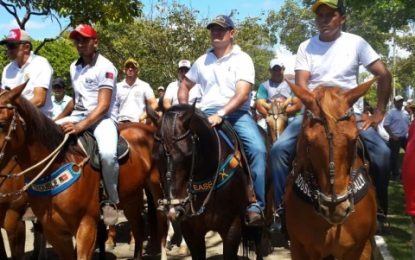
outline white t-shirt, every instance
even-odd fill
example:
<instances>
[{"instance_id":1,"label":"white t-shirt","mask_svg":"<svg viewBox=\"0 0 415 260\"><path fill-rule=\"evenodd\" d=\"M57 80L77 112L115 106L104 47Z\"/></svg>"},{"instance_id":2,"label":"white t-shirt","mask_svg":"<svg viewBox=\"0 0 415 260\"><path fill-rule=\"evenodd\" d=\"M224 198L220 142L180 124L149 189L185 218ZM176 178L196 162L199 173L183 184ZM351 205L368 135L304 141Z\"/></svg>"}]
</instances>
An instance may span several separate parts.
<instances>
[{"instance_id":1,"label":"white t-shirt","mask_svg":"<svg viewBox=\"0 0 415 260\"><path fill-rule=\"evenodd\" d=\"M118 121L128 120L132 122L138 122L141 115L145 110L146 100L150 99L155 97L153 90L148 83L137 78L133 85L129 86L125 80L121 81L117 85L116 106L118 110Z\"/></svg>"},{"instance_id":2,"label":"white t-shirt","mask_svg":"<svg viewBox=\"0 0 415 260\"><path fill-rule=\"evenodd\" d=\"M114 109L114 105L116 96L116 85L117 71L113 64L106 58L100 54L96 54L91 64L82 67L82 63L80 59L72 63L70 67L70 72L75 95L75 106L72 115L82 114L87 115L95 109L98 103L98 91L102 88L107 88L112 90L112 95L110 107L106 114L107 117L111 117L113 120L117 120L117 109Z\"/></svg>"},{"instance_id":3,"label":"white t-shirt","mask_svg":"<svg viewBox=\"0 0 415 260\"><path fill-rule=\"evenodd\" d=\"M209 49L207 53L198 58L186 75L188 79L195 83L200 84L201 92L201 100L199 105L202 110L213 108L220 108L226 105L235 94L236 90L236 83L241 80L254 84L255 80L255 70L252 60L249 55L242 51L239 46L234 45L231 52L219 59L214 54L213 49ZM251 96L246 101L239 109L249 112Z\"/></svg>"},{"instance_id":4,"label":"white t-shirt","mask_svg":"<svg viewBox=\"0 0 415 260\"><path fill-rule=\"evenodd\" d=\"M172 82L167 86L166 92L164 96L164 99L170 99L172 102L172 106L179 104L178 97L178 92L181 82L182 81L177 80ZM199 107L199 105L200 99L202 95L201 91L200 86L199 84L195 84L194 87L190 89L188 99L188 103L192 105L195 101L197 102L196 106Z\"/></svg>"},{"instance_id":5,"label":"white t-shirt","mask_svg":"<svg viewBox=\"0 0 415 260\"><path fill-rule=\"evenodd\" d=\"M49 63L46 58L42 57L31 52L31 53L26 63L20 68L19 67L16 61L13 61L6 66L3 71L1 84L3 89L6 87L12 89L21 84L25 82L25 75L30 78L28 83L22 93L22 96L29 100L34 97L34 87L41 87L47 89L47 93L46 100L44 106L40 108L43 113L50 118L52 117L52 106L51 91L50 87L53 69Z\"/></svg>"},{"instance_id":6,"label":"white t-shirt","mask_svg":"<svg viewBox=\"0 0 415 260\"><path fill-rule=\"evenodd\" d=\"M72 100L72 97L68 96L69 95L64 95L63 99L59 101L56 100L55 96L52 97L53 106L52 115L52 119L54 119L61 114L66 107L68 103Z\"/></svg>"},{"instance_id":7,"label":"white t-shirt","mask_svg":"<svg viewBox=\"0 0 415 260\"><path fill-rule=\"evenodd\" d=\"M296 61L295 70L302 70L311 72L308 87L312 90L319 85L330 85L339 86L348 89L356 87L357 83L359 68L360 65L367 66L381 58L364 39L359 36L341 31L340 37L331 42L324 42L319 40L319 34L313 37L300 44L296 57ZM354 106L355 112L361 113L363 110L363 98L360 98Z\"/></svg>"}]
</instances>

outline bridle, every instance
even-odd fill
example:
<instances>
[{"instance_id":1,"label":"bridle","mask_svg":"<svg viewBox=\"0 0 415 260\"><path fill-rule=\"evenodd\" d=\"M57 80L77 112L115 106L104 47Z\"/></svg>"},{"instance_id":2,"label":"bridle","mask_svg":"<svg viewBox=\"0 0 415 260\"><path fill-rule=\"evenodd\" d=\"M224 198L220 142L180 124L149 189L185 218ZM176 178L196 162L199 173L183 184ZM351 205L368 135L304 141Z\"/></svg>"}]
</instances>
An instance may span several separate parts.
<instances>
[{"instance_id":1,"label":"bridle","mask_svg":"<svg viewBox=\"0 0 415 260\"><path fill-rule=\"evenodd\" d=\"M286 117L286 113L284 108L283 110L280 104L282 102L278 101L279 104L277 105L274 104L274 101L272 101L271 104L271 108L269 114L270 115L271 115L275 125L274 132L275 135L277 140L279 139L280 135L280 134L278 131L277 124L279 119L285 115ZM277 110L275 114L273 107L274 109L276 106Z\"/></svg>"},{"instance_id":2,"label":"bridle","mask_svg":"<svg viewBox=\"0 0 415 260\"><path fill-rule=\"evenodd\" d=\"M314 175L308 171L307 178L312 187L312 195L314 202L314 206L317 212L321 215L323 215L323 208L333 207L347 200L350 202L350 207L346 214L345 218L353 212L355 203L354 198L354 191L353 186L354 180L358 174L358 169L351 168L350 173L351 179L347 187L347 191L343 194L337 196L335 189L335 170L336 166L334 160L334 156L333 133L330 131L326 117L317 117L311 110L307 109L306 111L306 115L311 121L315 121L323 125L325 132L325 136L329 145L329 154L328 171L330 187L329 188L329 195L322 192ZM354 113L353 108L349 108L347 112L334 120L336 124L341 121L346 121L350 119ZM358 144L356 141L355 148L355 152L352 164L353 165L357 157ZM365 155L363 155L365 168L369 164L366 162ZM319 100L317 100L317 105L321 108ZM307 153L308 155L309 144L307 144ZM360 138L356 139L361 142Z\"/></svg>"},{"instance_id":3,"label":"bridle","mask_svg":"<svg viewBox=\"0 0 415 260\"><path fill-rule=\"evenodd\" d=\"M166 113L174 113L173 123L172 127L173 131L170 146L189 138L191 142L192 146L191 152L192 156L189 174L189 179L186 186L186 191L187 195L184 199L172 198L170 191L172 184L172 179L176 172L170 149L166 141L166 137L162 134L161 136L154 134L154 139L162 145L167 164L167 169L165 175L161 174L162 178L164 179L165 185L163 185L163 196L165 198L158 201L161 210L167 211L167 207L174 207L180 215L182 214L188 217L198 216L204 213L207 203L208 203L213 191L219 175L217 171L213 184L204 200L198 210L196 210L194 204L196 197L191 191L191 189L195 175L195 167L197 155L197 145L200 137L189 127L184 133L176 137L174 131L176 125L177 117L182 113L178 112L170 111ZM189 214L185 214L187 213L185 208L188 203L190 205L191 213ZM221 153L219 150L218 157L218 162L221 157ZM218 141L219 137L215 130L214 132Z\"/></svg>"}]
</instances>

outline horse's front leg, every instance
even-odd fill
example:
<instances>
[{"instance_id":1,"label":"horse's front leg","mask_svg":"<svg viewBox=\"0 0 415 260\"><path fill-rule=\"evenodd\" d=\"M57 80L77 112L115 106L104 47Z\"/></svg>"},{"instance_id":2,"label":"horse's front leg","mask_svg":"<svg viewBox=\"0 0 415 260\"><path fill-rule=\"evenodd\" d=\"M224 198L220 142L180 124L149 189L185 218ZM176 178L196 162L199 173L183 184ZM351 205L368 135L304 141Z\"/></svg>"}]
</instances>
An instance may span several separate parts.
<instances>
[{"instance_id":1,"label":"horse's front leg","mask_svg":"<svg viewBox=\"0 0 415 260\"><path fill-rule=\"evenodd\" d=\"M92 259L92 256L95 249L95 245L97 236L97 218L89 215L85 215L80 222L79 227L76 233L77 256L77 260L88 260Z\"/></svg>"},{"instance_id":2,"label":"horse's front leg","mask_svg":"<svg viewBox=\"0 0 415 260\"><path fill-rule=\"evenodd\" d=\"M206 231L199 228L186 221L181 223L181 226L183 237L190 251L192 258L192 259L196 259L205 260L206 258L206 250L205 239Z\"/></svg>"},{"instance_id":3,"label":"horse's front leg","mask_svg":"<svg viewBox=\"0 0 415 260\"><path fill-rule=\"evenodd\" d=\"M15 210L9 209L6 213L4 220L4 227L7 233L8 238L11 252L12 259L24 259L25 235L25 223L20 220L21 214Z\"/></svg>"},{"instance_id":4,"label":"horse's front leg","mask_svg":"<svg viewBox=\"0 0 415 260\"><path fill-rule=\"evenodd\" d=\"M223 256L225 260L231 260L239 258L237 256L239 245L241 241L242 233L242 223L241 218L238 216L234 218L234 219L227 228L219 231L223 241Z\"/></svg>"}]
</instances>

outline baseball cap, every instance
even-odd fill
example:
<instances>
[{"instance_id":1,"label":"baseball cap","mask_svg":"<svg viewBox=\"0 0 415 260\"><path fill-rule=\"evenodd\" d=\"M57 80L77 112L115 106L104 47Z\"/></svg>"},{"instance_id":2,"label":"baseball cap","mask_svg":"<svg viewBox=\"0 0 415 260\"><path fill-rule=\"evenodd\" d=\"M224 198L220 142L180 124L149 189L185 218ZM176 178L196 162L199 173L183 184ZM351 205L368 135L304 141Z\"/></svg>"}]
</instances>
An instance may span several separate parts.
<instances>
[{"instance_id":1,"label":"baseball cap","mask_svg":"<svg viewBox=\"0 0 415 260\"><path fill-rule=\"evenodd\" d=\"M330 7L330 8L339 10L340 13L344 14L345 12L345 6L343 2L343 0L318 0L313 4L312 9L313 12L316 12L319 6L323 4L324 4Z\"/></svg>"},{"instance_id":2,"label":"baseball cap","mask_svg":"<svg viewBox=\"0 0 415 260\"><path fill-rule=\"evenodd\" d=\"M0 44L4 44L8 42L31 42L31 38L27 32L19 28L15 28L10 30L8 35L1 41L0 40Z\"/></svg>"},{"instance_id":3,"label":"baseball cap","mask_svg":"<svg viewBox=\"0 0 415 260\"><path fill-rule=\"evenodd\" d=\"M92 26L85 24L80 24L69 34L69 38L71 39L75 39L77 35L80 35L87 38L93 38L93 39L97 38L97 34L95 30L94 30Z\"/></svg>"},{"instance_id":4,"label":"baseball cap","mask_svg":"<svg viewBox=\"0 0 415 260\"><path fill-rule=\"evenodd\" d=\"M188 60L180 60L178 64L179 69L180 68L185 67L190 69L191 67L191 62Z\"/></svg>"},{"instance_id":5,"label":"baseball cap","mask_svg":"<svg viewBox=\"0 0 415 260\"><path fill-rule=\"evenodd\" d=\"M55 78L52 82L52 88L59 87L64 88L65 86L64 80L62 78L59 77Z\"/></svg>"},{"instance_id":6,"label":"baseball cap","mask_svg":"<svg viewBox=\"0 0 415 260\"><path fill-rule=\"evenodd\" d=\"M128 64L132 64L135 68L139 68L139 65L137 61L133 58L129 58L125 61L124 66L125 68L127 65Z\"/></svg>"},{"instance_id":7,"label":"baseball cap","mask_svg":"<svg viewBox=\"0 0 415 260\"><path fill-rule=\"evenodd\" d=\"M399 101L404 100L404 99L401 95L397 95L394 97L394 101Z\"/></svg>"},{"instance_id":8,"label":"baseball cap","mask_svg":"<svg viewBox=\"0 0 415 260\"><path fill-rule=\"evenodd\" d=\"M225 15L218 15L207 25L207 29L210 29L212 25L216 24L226 29L231 29L235 28L234 24L230 17Z\"/></svg>"},{"instance_id":9,"label":"baseball cap","mask_svg":"<svg viewBox=\"0 0 415 260\"><path fill-rule=\"evenodd\" d=\"M156 89L160 91L161 90L165 91L164 90L166 89L162 86L160 86Z\"/></svg>"},{"instance_id":10,"label":"baseball cap","mask_svg":"<svg viewBox=\"0 0 415 260\"><path fill-rule=\"evenodd\" d=\"M284 67L283 62L278 59L273 59L271 60L269 65L270 69L272 69L276 66L278 66L282 68Z\"/></svg>"}]
</instances>

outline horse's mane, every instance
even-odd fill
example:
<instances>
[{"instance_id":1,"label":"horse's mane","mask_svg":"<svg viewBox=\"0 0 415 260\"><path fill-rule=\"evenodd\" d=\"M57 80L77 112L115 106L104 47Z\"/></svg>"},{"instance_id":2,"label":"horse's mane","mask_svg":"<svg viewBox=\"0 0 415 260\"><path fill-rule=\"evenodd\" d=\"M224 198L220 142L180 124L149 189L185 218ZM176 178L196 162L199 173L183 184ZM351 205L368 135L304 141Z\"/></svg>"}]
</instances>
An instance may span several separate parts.
<instances>
[{"instance_id":1,"label":"horse's mane","mask_svg":"<svg viewBox=\"0 0 415 260\"><path fill-rule=\"evenodd\" d=\"M174 123L173 121L173 117L167 116L168 115L175 113L183 114L185 112L191 109L192 109L192 105L184 104L181 104L173 106L165 112L166 117L165 115L166 122L161 126L163 128L160 130L164 131L166 127L172 127ZM192 119L196 119L198 121L197 124L203 124L199 126L201 126L205 128L210 129L210 125L205 114L200 110L196 108L195 107L194 115Z\"/></svg>"},{"instance_id":2,"label":"horse's mane","mask_svg":"<svg viewBox=\"0 0 415 260\"><path fill-rule=\"evenodd\" d=\"M33 136L48 149L53 149L57 147L62 141L64 135L61 127L54 122L42 113L41 110L36 107L29 101L25 97L20 96L16 102L18 109L19 114L21 115L24 120L26 124L28 134Z\"/></svg>"}]
</instances>

